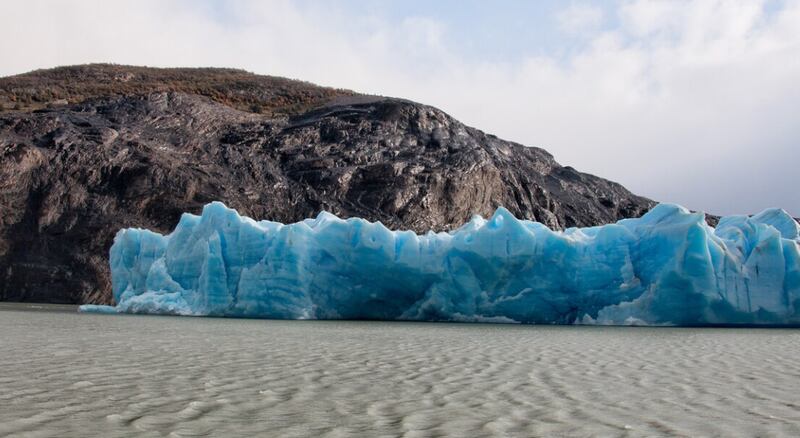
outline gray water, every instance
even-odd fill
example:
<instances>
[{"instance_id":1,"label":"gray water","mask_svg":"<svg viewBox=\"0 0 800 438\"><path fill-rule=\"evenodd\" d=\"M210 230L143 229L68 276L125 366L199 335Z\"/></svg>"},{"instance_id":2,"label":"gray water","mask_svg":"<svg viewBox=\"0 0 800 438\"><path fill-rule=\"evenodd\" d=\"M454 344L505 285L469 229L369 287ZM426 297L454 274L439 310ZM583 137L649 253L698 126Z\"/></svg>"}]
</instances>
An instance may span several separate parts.
<instances>
[{"instance_id":1,"label":"gray water","mask_svg":"<svg viewBox=\"0 0 800 438\"><path fill-rule=\"evenodd\" d=\"M77 314L73 307L28 306L0 304L0 435L27 436L359 436L800 436L800 330L613 328L364 322L286 321Z\"/></svg>"}]
</instances>

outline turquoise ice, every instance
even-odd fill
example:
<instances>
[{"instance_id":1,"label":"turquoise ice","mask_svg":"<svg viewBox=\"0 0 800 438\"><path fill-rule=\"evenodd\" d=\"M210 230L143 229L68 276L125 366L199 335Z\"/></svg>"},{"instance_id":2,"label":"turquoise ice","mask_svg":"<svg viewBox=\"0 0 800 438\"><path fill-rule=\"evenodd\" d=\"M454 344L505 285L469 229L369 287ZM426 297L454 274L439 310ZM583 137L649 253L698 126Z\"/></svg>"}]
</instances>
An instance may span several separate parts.
<instances>
[{"instance_id":1,"label":"turquoise ice","mask_svg":"<svg viewBox=\"0 0 800 438\"><path fill-rule=\"evenodd\" d=\"M83 311L301 319L357 319L547 323L689 325L722 324L800 324L800 226L784 210L772 209L751 217L733 216L723 218L715 229L705 223L704 216L676 205L660 204L642 217L602 226L554 231L537 222L516 219L509 211L500 207L489 220L477 216L456 231L418 235L410 231L391 231L381 224L355 218L344 220L324 211L315 218L291 224L252 220L216 202L206 205L201 216L184 214L175 230L166 236L142 229L123 229L116 235L110 256L115 307L85 305Z\"/></svg>"}]
</instances>

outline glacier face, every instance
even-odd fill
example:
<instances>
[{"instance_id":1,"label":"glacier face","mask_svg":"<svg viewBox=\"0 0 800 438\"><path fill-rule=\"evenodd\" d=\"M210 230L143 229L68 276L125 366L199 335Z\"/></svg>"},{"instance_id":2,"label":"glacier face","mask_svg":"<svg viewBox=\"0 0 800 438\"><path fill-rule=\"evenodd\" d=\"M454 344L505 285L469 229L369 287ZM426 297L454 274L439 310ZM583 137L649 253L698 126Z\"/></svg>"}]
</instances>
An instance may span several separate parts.
<instances>
[{"instance_id":1,"label":"glacier face","mask_svg":"<svg viewBox=\"0 0 800 438\"><path fill-rule=\"evenodd\" d=\"M381 224L355 218L344 220L328 213L293 224L251 220L217 202L206 205L200 217L185 213L174 231L166 236L142 229L123 229L116 235L110 256L115 307L87 305L81 311L205 315L297 319L369 319L548 323L693 325L716 324L800 324L800 227L784 210L771 209L754 216L731 216L723 218L715 229L705 223L703 213L692 213L678 205L660 204L644 216L607 225L556 232L539 223L517 219L502 207L488 220L476 217L456 231L418 235L409 231L390 231Z\"/></svg>"}]
</instances>

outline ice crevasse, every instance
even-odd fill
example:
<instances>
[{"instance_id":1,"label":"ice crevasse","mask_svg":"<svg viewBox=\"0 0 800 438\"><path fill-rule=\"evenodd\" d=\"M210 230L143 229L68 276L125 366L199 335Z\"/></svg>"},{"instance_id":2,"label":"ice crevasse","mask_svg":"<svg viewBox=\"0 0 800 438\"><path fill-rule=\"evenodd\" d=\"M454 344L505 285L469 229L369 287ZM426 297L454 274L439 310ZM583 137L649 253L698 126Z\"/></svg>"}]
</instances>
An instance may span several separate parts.
<instances>
[{"instance_id":1,"label":"ice crevasse","mask_svg":"<svg viewBox=\"0 0 800 438\"><path fill-rule=\"evenodd\" d=\"M201 215L184 214L173 232L167 236L142 229L122 229L116 236L110 253L114 306L83 305L81 311L277 318L282 319L356 319L509 322L561 324L638 324L671 325L741 324L800 325L800 226L787 212L773 208L756 215L723 217L715 228L706 225L703 213L693 213L678 205L660 204L642 217L601 226L554 231L537 222L516 219L509 211L500 207L489 220L477 216L455 231L419 235L410 231L391 231L381 224L355 218L344 220L327 213L292 224L252 220L216 201L205 206Z\"/></svg>"}]
</instances>

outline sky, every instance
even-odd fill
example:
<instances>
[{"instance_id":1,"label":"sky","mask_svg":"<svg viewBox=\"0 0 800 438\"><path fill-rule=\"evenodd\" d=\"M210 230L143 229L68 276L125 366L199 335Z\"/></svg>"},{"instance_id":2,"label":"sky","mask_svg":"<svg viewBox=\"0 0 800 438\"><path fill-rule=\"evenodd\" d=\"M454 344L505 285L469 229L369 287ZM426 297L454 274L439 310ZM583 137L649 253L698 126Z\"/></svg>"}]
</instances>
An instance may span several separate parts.
<instances>
[{"instance_id":1,"label":"sky","mask_svg":"<svg viewBox=\"0 0 800 438\"><path fill-rule=\"evenodd\" d=\"M800 0L694 1L625 0L615 1L340 0L321 1L168 1L62 1L12 0L0 4L0 77L60 65L99 62L156 66L202 66L233 67L374 94L401 97L436 106L467 124L511 141L547 149L560 163L622 183L636 194L717 214L753 213L768 207L781 207L800 217Z\"/></svg>"}]
</instances>

